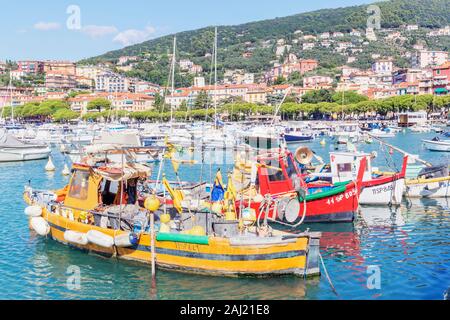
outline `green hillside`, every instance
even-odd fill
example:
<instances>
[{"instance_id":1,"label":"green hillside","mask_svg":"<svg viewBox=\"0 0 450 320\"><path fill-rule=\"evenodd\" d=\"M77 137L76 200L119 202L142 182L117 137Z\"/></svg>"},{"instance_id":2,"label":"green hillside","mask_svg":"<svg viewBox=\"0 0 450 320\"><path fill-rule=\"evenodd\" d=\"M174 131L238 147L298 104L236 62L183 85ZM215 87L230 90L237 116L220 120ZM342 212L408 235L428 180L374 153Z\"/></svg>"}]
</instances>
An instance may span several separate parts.
<instances>
[{"instance_id":1,"label":"green hillside","mask_svg":"<svg viewBox=\"0 0 450 320\"><path fill-rule=\"evenodd\" d=\"M337 32L348 32L354 29L364 30L366 26L368 15L366 11L368 5L364 5L333 9L326 9L280 18L249 23L233 26L219 26L219 69L244 69L250 72L261 72L271 66L271 61L276 59L274 51L277 39L283 38L289 42L293 39L295 31L300 30L305 34L317 34L328 31ZM374 3L379 6L382 12L382 18L381 23L383 28L396 28L406 24L417 24L424 28L437 28L450 24L450 0L394 0ZM93 64L104 62L115 62L120 56L131 55L138 55L144 57L135 69L127 74L131 76L135 76L162 84L167 77L168 60L167 55L171 50L174 35L169 35L107 53L103 55L81 61L80 63ZM205 58L205 54L211 53L214 34L212 26L196 30L177 33L179 58L188 58L209 70L210 59ZM335 56L328 59L326 52L316 52L331 67L341 65L343 61L342 57ZM184 75L177 79L178 85L189 84L191 80L191 76ZM243 52L252 51L253 57L243 57Z\"/></svg>"}]
</instances>

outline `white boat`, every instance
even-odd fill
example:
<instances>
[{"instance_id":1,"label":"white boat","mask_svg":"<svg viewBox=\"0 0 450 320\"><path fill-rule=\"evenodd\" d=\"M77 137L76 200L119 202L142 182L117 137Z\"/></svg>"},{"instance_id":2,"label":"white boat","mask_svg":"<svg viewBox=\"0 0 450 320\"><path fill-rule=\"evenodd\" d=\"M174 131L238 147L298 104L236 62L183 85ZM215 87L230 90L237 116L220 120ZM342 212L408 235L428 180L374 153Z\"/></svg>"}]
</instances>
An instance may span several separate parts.
<instances>
[{"instance_id":1,"label":"white boat","mask_svg":"<svg viewBox=\"0 0 450 320\"><path fill-rule=\"evenodd\" d=\"M450 140L441 140L438 138L436 138L432 140L422 140L426 148L431 151L446 152L450 152Z\"/></svg>"},{"instance_id":2,"label":"white boat","mask_svg":"<svg viewBox=\"0 0 450 320\"><path fill-rule=\"evenodd\" d=\"M427 133L431 132L431 128L430 127L420 126L414 126L416 127L411 127L410 130L414 133Z\"/></svg>"},{"instance_id":3,"label":"white boat","mask_svg":"<svg viewBox=\"0 0 450 320\"><path fill-rule=\"evenodd\" d=\"M408 179L406 182L406 196L413 198L441 198L450 196L450 178L448 165L442 165L440 166L426 167L418 174L417 178L413 179Z\"/></svg>"},{"instance_id":4,"label":"white boat","mask_svg":"<svg viewBox=\"0 0 450 320\"><path fill-rule=\"evenodd\" d=\"M391 129L385 130L375 129L370 132L371 134L372 135L379 138L388 138L395 137L395 133L391 131L389 130Z\"/></svg>"},{"instance_id":5,"label":"white boat","mask_svg":"<svg viewBox=\"0 0 450 320\"><path fill-rule=\"evenodd\" d=\"M26 161L46 159L50 156L51 150L47 145L31 144L26 143L21 141L12 135L6 132L6 130L0 130L0 162L11 162Z\"/></svg>"},{"instance_id":6,"label":"white boat","mask_svg":"<svg viewBox=\"0 0 450 320\"><path fill-rule=\"evenodd\" d=\"M363 189L359 197L359 203L367 205L382 205L393 204L397 205L401 203L405 186L405 175L407 164L407 157L404 158L402 170L393 174L380 174L374 177L371 172L377 172L378 168L373 168L371 163L373 155L359 152L330 152L330 161L331 173L314 173L310 176L317 177L323 180L331 178L333 184L346 182L347 181L355 180L359 169L360 161L365 157L367 161L367 167L363 179Z\"/></svg>"}]
</instances>

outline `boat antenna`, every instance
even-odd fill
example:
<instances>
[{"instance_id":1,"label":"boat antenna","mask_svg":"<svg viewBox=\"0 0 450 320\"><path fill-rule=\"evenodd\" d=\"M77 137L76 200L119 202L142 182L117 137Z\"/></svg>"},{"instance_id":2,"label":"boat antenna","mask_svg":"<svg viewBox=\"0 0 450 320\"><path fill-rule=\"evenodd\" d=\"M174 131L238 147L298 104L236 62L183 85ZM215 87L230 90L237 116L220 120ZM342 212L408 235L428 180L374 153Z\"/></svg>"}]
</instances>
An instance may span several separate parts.
<instances>
[{"instance_id":1,"label":"boat antenna","mask_svg":"<svg viewBox=\"0 0 450 320\"><path fill-rule=\"evenodd\" d=\"M171 87L171 107L170 105L171 111L171 117L170 121L171 129L171 134L173 131L173 126L172 128L174 111L173 104L173 100L175 88L175 78L174 80L175 75L176 57L176 52L177 40L176 36L174 37L173 48L172 60L171 73L171 82L172 80Z\"/></svg>"},{"instance_id":2,"label":"boat antenna","mask_svg":"<svg viewBox=\"0 0 450 320\"><path fill-rule=\"evenodd\" d=\"M276 118L279 112L287 97L289 95L292 88L291 86L289 87L288 87L285 94L283 98L277 107L274 114L271 124L272 127L275 123Z\"/></svg>"},{"instance_id":3,"label":"boat antenna","mask_svg":"<svg viewBox=\"0 0 450 320\"><path fill-rule=\"evenodd\" d=\"M214 103L215 115L214 124L214 128L217 129L217 61L218 41L218 29L219 28L215 27L215 31L214 50L214 75L215 79L214 84L215 82L214 89L214 97L213 95Z\"/></svg>"},{"instance_id":4,"label":"boat antenna","mask_svg":"<svg viewBox=\"0 0 450 320\"><path fill-rule=\"evenodd\" d=\"M10 69L9 78L9 83L8 88L10 101L11 115L12 122L13 126L15 124L14 115L13 101L12 88L12 76L11 71Z\"/></svg>"}]
</instances>

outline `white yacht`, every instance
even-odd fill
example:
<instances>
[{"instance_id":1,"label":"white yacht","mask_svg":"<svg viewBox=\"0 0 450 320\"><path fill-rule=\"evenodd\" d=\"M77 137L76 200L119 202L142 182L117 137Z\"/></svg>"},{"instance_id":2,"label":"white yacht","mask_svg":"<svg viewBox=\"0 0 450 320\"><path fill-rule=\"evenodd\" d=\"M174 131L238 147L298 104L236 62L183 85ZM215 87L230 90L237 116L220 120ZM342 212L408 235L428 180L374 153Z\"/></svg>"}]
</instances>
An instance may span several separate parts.
<instances>
[{"instance_id":1,"label":"white yacht","mask_svg":"<svg viewBox=\"0 0 450 320\"><path fill-rule=\"evenodd\" d=\"M0 129L0 162L8 162L29 161L34 160L47 159L51 153L51 149L45 144L29 144L21 141L3 129Z\"/></svg>"}]
</instances>

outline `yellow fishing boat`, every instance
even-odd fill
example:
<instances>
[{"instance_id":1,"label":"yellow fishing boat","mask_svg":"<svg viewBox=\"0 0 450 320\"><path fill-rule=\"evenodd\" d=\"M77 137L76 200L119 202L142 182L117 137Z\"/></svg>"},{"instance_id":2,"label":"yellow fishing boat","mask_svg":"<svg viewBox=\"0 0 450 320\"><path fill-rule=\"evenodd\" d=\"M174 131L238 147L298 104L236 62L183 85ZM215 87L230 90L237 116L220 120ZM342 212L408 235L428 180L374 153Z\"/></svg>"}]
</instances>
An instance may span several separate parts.
<instances>
[{"instance_id":1,"label":"yellow fishing boat","mask_svg":"<svg viewBox=\"0 0 450 320\"><path fill-rule=\"evenodd\" d=\"M71 247L108 257L114 257L151 264L152 260L152 240L153 238L156 264L158 268L190 273L218 276L247 276L264 277L278 275L315 276L320 274L319 263L319 247L320 233L292 234L274 230L266 224L245 221L229 213L225 215L213 213L211 209L194 211L165 213L167 208L161 209L158 198L141 194L140 184L150 176L151 170L146 166L130 163L116 165L91 160L87 163L73 165L69 184L64 189L53 191L43 191L35 190L30 186L25 187L24 200L29 206L25 211L29 218L30 228L40 235L48 237Z\"/></svg>"}]
</instances>

